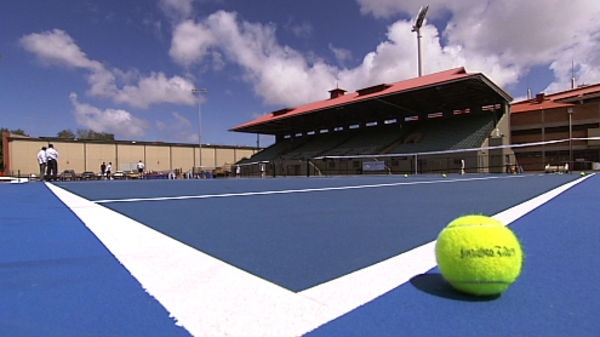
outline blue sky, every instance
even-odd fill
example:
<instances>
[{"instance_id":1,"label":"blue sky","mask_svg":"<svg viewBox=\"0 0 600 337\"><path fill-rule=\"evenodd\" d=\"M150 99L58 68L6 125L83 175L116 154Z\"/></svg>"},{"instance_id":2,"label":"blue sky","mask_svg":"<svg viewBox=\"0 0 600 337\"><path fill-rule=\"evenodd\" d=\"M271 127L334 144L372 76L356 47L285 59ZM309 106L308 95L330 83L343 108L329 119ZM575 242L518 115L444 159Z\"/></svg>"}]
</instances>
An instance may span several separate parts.
<instances>
[{"instance_id":1,"label":"blue sky","mask_svg":"<svg viewBox=\"0 0 600 337\"><path fill-rule=\"evenodd\" d=\"M412 21L422 4L431 6L422 32L423 70L425 74L462 66L470 72L482 72L518 99L523 98L530 87L533 93L569 90L573 68L577 84L600 83L600 3L596 0L501 0L443 0L306 0L302 1L272 0L80 0L22 0L3 3L0 16L0 127L22 129L32 136L54 136L61 130L91 129L114 134L117 139L196 143L198 139L198 100L191 92L192 88L204 88L208 91L202 98L202 143L255 146L256 135L229 132L228 129L280 108L291 107L327 98L328 90L338 86L350 91L377 84L411 78L417 75L416 36L411 30ZM271 137L261 137L262 146L272 142Z\"/></svg>"}]
</instances>

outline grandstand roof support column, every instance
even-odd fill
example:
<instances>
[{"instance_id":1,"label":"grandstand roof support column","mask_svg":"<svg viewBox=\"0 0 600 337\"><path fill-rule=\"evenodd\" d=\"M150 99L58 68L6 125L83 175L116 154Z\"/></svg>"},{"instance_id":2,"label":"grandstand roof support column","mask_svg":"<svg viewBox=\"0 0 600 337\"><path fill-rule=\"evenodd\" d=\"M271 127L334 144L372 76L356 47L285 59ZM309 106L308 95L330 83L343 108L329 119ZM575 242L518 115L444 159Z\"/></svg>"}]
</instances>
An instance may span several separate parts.
<instances>
[{"instance_id":1,"label":"grandstand roof support column","mask_svg":"<svg viewBox=\"0 0 600 337\"><path fill-rule=\"evenodd\" d=\"M418 173L418 154L415 154L414 157L414 163L415 167L414 167L415 169L414 174L417 175Z\"/></svg>"},{"instance_id":2,"label":"grandstand roof support column","mask_svg":"<svg viewBox=\"0 0 600 337\"><path fill-rule=\"evenodd\" d=\"M574 112L574 108L570 107L568 109L567 107L568 118L568 122L569 142L569 169L572 170L574 166L573 157L573 146L572 141L573 137L572 128L572 116Z\"/></svg>"}]
</instances>

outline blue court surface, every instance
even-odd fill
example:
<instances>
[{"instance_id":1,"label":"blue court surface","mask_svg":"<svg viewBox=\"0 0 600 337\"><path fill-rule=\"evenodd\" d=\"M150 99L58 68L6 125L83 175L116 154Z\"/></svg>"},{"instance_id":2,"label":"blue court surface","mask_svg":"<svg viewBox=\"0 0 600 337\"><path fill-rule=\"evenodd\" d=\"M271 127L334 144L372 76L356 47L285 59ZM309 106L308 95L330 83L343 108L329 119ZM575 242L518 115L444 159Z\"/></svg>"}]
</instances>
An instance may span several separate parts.
<instances>
[{"instance_id":1,"label":"blue court surface","mask_svg":"<svg viewBox=\"0 0 600 337\"><path fill-rule=\"evenodd\" d=\"M600 247L599 205L600 175L513 175L382 176L244 179L124 181L0 184L0 336L154 337L173 336L309 336L600 336L600 287L600 270L596 268ZM464 295L453 290L442 278L436 267L434 251L436 235L454 218L470 213L491 215L509 225L520 238L526 254L523 272L515 284L500 296L482 298Z\"/></svg>"}]
</instances>

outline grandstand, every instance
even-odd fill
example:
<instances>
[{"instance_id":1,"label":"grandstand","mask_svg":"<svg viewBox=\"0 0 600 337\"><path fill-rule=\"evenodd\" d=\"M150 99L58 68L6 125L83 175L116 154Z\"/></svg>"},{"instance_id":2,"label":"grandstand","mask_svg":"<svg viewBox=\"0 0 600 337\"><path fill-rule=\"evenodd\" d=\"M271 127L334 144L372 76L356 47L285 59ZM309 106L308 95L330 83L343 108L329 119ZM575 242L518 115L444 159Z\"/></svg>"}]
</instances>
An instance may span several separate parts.
<instances>
[{"instance_id":1,"label":"grandstand","mask_svg":"<svg viewBox=\"0 0 600 337\"><path fill-rule=\"evenodd\" d=\"M469 172L503 172L509 162L514 161L514 155L508 147L509 139L503 135L509 135L509 104L512 98L481 73L467 73L463 67L389 84L380 84L348 93L339 87L330 91L330 98L298 107L278 110L245 124L235 127L231 131L274 135L276 140L274 144L251 157L239 162L242 175L266 174L271 176L292 175L323 175L346 174L458 172L464 167ZM486 150L490 145L500 149Z\"/></svg>"}]
</instances>

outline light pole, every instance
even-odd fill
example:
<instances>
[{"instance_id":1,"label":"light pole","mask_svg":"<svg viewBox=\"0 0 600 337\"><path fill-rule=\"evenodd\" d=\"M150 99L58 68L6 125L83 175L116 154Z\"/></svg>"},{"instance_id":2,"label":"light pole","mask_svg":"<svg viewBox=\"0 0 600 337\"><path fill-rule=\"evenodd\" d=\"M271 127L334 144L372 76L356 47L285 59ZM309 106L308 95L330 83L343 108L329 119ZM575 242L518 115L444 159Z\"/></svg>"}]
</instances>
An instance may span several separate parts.
<instances>
[{"instance_id":1,"label":"light pole","mask_svg":"<svg viewBox=\"0 0 600 337\"><path fill-rule=\"evenodd\" d=\"M421 7L417 16L415 23L412 28L412 32L416 32L417 34L417 39L418 59L418 76L421 77L422 75L422 61L421 42L421 38L420 29L422 26L428 10L428 5L424 7Z\"/></svg>"},{"instance_id":2,"label":"light pole","mask_svg":"<svg viewBox=\"0 0 600 337\"><path fill-rule=\"evenodd\" d=\"M568 115L569 141L569 171L573 170L573 158L572 131L572 116L574 112L574 110L572 107L568 107L567 110Z\"/></svg>"},{"instance_id":3,"label":"light pole","mask_svg":"<svg viewBox=\"0 0 600 337\"><path fill-rule=\"evenodd\" d=\"M199 89L195 88L191 90L194 96L198 96L198 134L199 156L198 165L200 169L201 171L202 169L202 112L201 108L202 100L201 96L204 94L208 93L208 89Z\"/></svg>"}]
</instances>

